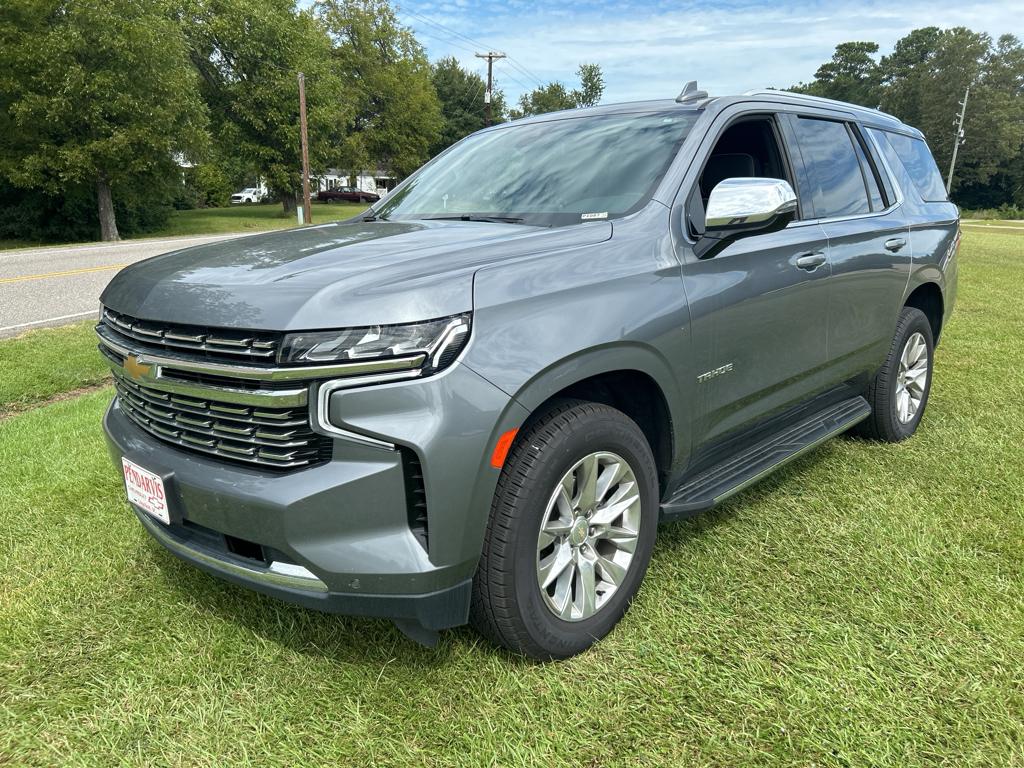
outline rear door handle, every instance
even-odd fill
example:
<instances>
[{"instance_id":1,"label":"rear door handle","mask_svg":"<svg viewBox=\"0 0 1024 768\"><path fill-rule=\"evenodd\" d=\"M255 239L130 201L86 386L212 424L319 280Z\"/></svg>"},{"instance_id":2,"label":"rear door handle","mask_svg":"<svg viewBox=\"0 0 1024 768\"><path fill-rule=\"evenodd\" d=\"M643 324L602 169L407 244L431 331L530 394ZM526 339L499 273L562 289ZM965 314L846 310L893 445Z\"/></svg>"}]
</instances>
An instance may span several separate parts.
<instances>
[{"instance_id":1,"label":"rear door handle","mask_svg":"<svg viewBox=\"0 0 1024 768\"><path fill-rule=\"evenodd\" d=\"M906 240L903 238L893 238L888 240L884 243L884 247L891 252L897 252L906 246Z\"/></svg>"},{"instance_id":2,"label":"rear door handle","mask_svg":"<svg viewBox=\"0 0 1024 768\"><path fill-rule=\"evenodd\" d=\"M797 256L795 262L797 267L810 271L812 271L826 262L826 257L824 253L820 252L812 252L802 254Z\"/></svg>"}]
</instances>

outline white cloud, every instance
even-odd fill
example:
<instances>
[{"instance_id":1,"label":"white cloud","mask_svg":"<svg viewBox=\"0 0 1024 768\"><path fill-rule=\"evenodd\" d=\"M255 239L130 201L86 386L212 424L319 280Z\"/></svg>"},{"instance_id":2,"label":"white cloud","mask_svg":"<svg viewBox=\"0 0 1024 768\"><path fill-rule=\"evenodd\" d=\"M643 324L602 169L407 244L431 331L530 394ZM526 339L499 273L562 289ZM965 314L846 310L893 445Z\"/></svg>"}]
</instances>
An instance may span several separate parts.
<instances>
[{"instance_id":1,"label":"white cloud","mask_svg":"<svg viewBox=\"0 0 1024 768\"><path fill-rule=\"evenodd\" d=\"M811 78L817 66L830 57L836 43L852 40L878 41L885 54L896 40L915 28L932 25L946 27L962 25L997 36L1008 32L1024 38L1024 17L1019 0L993 0L984 4L909 0L897 3L848 0L766 5L747 2L723 4L662 2L643 8L620 3L562 3L553 7L533 7L518 0L507 0L484 9L476 3L470 12L441 13L419 5L416 12L487 45L507 52L541 80L559 79L571 84L579 62L600 63L606 78L605 102L674 97L685 80L696 79L712 93L734 93L761 86L783 87ZM432 56L453 55L478 72L482 63L472 55L473 44L411 18L414 27L434 36L422 38ZM499 61L495 73L512 100L532 81L524 74Z\"/></svg>"}]
</instances>

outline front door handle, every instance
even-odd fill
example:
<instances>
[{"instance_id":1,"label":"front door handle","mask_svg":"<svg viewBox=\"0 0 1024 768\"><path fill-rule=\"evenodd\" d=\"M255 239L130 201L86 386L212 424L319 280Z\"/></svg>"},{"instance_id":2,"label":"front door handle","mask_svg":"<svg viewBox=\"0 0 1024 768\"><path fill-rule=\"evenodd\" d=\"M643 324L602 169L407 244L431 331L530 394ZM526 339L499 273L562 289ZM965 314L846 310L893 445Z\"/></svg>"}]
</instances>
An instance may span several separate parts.
<instances>
[{"instance_id":1,"label":"front door handle","mask_svg":"<svg viewBox=\"0 0 1024 768\"><path fill-rule=\"evenodd\" d=\"M885 249L891 252L897 252L906 246L906 240L903 238L893 238L886 241L884 244Z\"/></svg>"},{"instance_id":2,"label":"front door handle","mask_svg":"<svg viewBox=\"0 0 1024 768\"><path fill-rule=\"evenodd\" d=\"M797 256L795 262L797 267L810 271L812 271L826 262L826 257L824 253L820 252L810 252Z\"/></svg>"}]
</instances>

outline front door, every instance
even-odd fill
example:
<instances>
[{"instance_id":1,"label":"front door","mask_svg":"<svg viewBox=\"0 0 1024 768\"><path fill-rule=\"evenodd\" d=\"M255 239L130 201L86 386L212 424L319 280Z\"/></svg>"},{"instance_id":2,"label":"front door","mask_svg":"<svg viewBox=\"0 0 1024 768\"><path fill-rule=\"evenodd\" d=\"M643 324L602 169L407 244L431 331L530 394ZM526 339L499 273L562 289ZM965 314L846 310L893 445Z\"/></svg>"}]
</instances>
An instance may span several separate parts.
<instances>
[{"instance_id":1,"label":"front door","mask_svg":"<svg viewBox=\"0 0 1024 768\"><path fill-rule=\"evenodd\" d=\"M688 248L683 251L683 282L691 313L691 336L697 369L694 440L697 458L723 440L821 391L821 376L827 357L828 282L831 268L827 258L828 244L823 230L813 221L797 220L783 230L749 237L735 242L710 259L698 260ZM785 179L796 186L773 114L740 117L722 130L705 162L695 191L706 201L715 185L725 178L749 176Z\"/></svg>"}]
</instances>

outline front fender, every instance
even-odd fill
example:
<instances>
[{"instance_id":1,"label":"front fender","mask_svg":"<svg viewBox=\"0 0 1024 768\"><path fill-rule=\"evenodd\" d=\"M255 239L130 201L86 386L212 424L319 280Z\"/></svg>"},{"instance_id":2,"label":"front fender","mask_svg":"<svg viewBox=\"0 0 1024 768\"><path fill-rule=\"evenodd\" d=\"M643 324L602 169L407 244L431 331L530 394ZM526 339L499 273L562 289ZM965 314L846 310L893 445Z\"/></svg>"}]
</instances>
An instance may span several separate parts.
<instances>
[{"instance_id":1,"label":"front fender","mask_svg":"<svg viewBox=\"0 0 1024 768\"><path fill-rule=\"evenodd\" d=\"M531 412L545 401L575 383L597 375L621 371L637 371L650 377L662 391L673 422L674 465L689 454L689 414L682 413L684 403L692 402L693 392L684 391L684 382L693 381L690 348L689 314L678 267L658 258L659 239L648 236L616 237L609 241L482 269L474 276L474 335L462 361Z\"/></svg>"}]
</instances>

